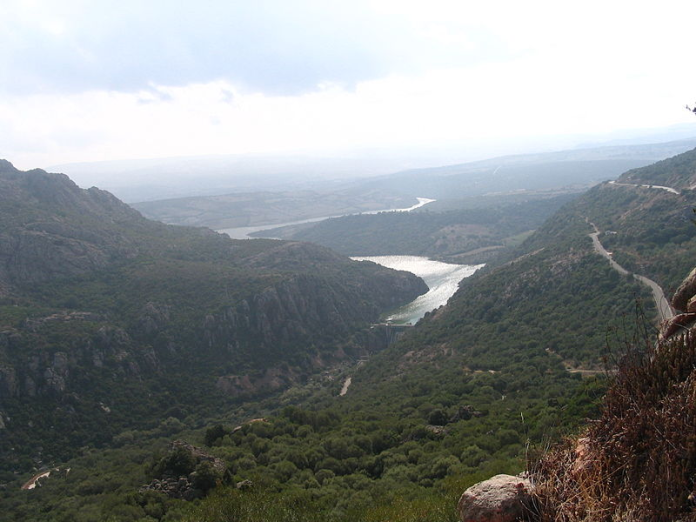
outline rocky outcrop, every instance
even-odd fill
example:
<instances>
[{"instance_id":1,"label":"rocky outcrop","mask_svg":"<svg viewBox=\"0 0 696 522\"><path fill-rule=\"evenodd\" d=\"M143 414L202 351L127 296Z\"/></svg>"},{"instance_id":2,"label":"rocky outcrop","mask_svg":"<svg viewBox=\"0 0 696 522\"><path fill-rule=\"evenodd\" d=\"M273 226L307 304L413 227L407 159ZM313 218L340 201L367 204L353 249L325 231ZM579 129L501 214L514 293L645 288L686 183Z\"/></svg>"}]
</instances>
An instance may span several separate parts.
<instances>
[{"instance_id":1,"label":"rocky outcrop","mask_svg":"<svg viewBox=\"0 0 696 522\"><path fill-rule=\"evenodd\" d=\"M696 294L696 268L694 268L677 289L672 299L672 305L674 309L682 313L687 312L692 312L696 311L693 303L693 299Z\"/></svg>"},{"instance_id":2,"label":"rocky outcrop","mask_svg":"<svg viewBox=\"0 0 696 522\"><path fill-rule=\"evenodd\" d=\"M263 371L258 375L251 376L247 374L241 375L228 375L219 377L216 383L216 388L230 396L241 397L246 397L271 393L288 387L294 380L296 376L294 372L287 370L283 370L276 368L270 368Z\"/></svg>"},{"instance_id":3,"label":"rocky outcrop","mask_svg":"<svg viewBox=\"0 0 696 522\"><path fill-rule=\"evenodd\" d=\"M320 345L322 341L351 333L357 325L364 325L378 320L380 311L387 307L380 299L380 293L388 294L389 283L402 282L403 289L394 292L390 299L396 299L398 303L406 302L423 292L422 281L411 274L407 277L391 273L391 279L381 282L379 278L370 285L364 275L349 282L323 278L308 274L296 275L267 288L254 296L226 309L220 313L207 315L203 322L203 335L208 347L218 346L228 351L243 350L253 345L252 356L260 358L277 355L279 347L285 347L284 352L287 356L289 347Z\"/></svg>"},{"instance_id":4,"label":"rocky outcrop","mask_svg":"<svg viewBox=\"0 0 696 522\"><path fill-rule=\"evenodd\" d=\"M6 162L0 173L0 219L3 225L0 234L0 289L6 290L14 285L47 281L57 277L71 277L101 269L123 256L135 255L138 246L117 227L126 224L135 224L146 221L138 213L108 193L95 188L82 190L63 174L50 174L38 169L22 173Z\"/></svg>"},{"instance_id":5,"label":"rocky outcrop","mask_svg":"<svg viewBox=\"0 0 696 522\"><path fill-rule=\"evenodd\" d=\"M458 504L459 517L462 522L515 522L529 519L532 507L532 498L530 493L532 489L529 479L520 477L501 474L479 483L466 490L461 497Z\"/></svg>"},{"instance_id":6,"label":"rocky outcrop","mask_svg":"<svg viewBox=\"0 0 696 522\"><path fill-rule=\"evenodd\" d=\"M278 390L313 371L375 347L369 334L365 346L355 349L361 331L392 306L410 301L428 289L423 281L413 275L355 262L321 247L295 242L234 240L210 230L176 227L149 221L105 191L81 189L65 176L37 170L22 173L3 160L0 164L0 296L7 307L0 323L0 403L6 413L4 434L22 436L7 419L36 412L53 427L34 431L51 439L40 441L47 453L63 452L59 440L69 440L77 446L90 441L74 442L78 437L92 437L103 443L112 431L133 420L119 415L137 401L142 410L164 404L175 396L172 409L179 411L198 406L188 391L195 381L198 393L215 393L215 387L231 395ZM96 427L72 436L70 425L79 425L83 415L91 416ZM70 422L58 418L66 412ZM60 422L47 419L53 413Z\"/></svg>"},{"instance_id":7,"label":"rocky outcrop","mask_svg":"<svg viewBox=\"0 0 696 522\"><path fill-rule=\"evenodd\" d=\"M45 396L59 397L66 393L80 390L73 387L74 378L84 379L86 374L94 370L108 370L113 376L143 378L143 372L153 373L160 370L161 360L151 346L139 344L123 329L113 325L103 316L86 312L66 311L27 319L16 328L0 332L0 353L4 362L0 366L0 399ZM45 344L44 339L74 328L75 332L70 335L71 342L61 349Z\"/></svg>"},{"instance_id":8,"label":"rocky outcrop","mask_svg":"<svg viewBox=\"0 0 696 522\"><path fill-rule=\"evenodd\" d=\"M226 478L227 467L223 461L186 442L177 440L171 443L167 453L154 465L153 470L156 476L148 485L142 487L141 491L155 491L163 493L172 498L181 499L191 501L202 497L219 482Z\"/></svg>"},{"instance_id":9,"label":"rocky outcrop","mask_svg":"<svg viewBox=\"0 0 696 522\"><path fill-rule=\"evenodd\" d=\"M672 307L679 313L663 324L660 333L660 341L663 342L678 335L682 335L688 332L692 333L696 327L696 268L694 268L677 289L672 299Z\"/></svg>"}]
</instances>

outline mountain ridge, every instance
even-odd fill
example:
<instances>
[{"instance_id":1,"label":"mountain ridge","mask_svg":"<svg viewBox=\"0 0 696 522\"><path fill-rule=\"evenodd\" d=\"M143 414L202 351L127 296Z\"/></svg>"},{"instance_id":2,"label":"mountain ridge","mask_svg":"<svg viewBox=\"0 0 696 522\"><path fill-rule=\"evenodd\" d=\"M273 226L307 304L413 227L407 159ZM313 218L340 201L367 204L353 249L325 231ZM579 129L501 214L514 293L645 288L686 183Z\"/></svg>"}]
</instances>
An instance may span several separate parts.
<instances>
[{"instance_id":1,"label":"mountain ridge","mask_svg":"<svg viewBox=\"0 0 696 522\"><path fill-rule=\"evenodd\" d=\"M131 429L116 436L123 446L111 454L98 452L69 462L83 482L74 487L59 478L21 508L41 519L42 511L70 515L77 500L95 508L104 517L125 518L125 509L141 517L151 512L155 497L135 490L152 479L139 479L146 465L118 474L119 462L102 472L89 469L87 462L134 458L146 461L142 447L157 433L186 438L227 463L232 477L199 502L185 507L157 496L158 518L181 515L183 520L217 522L231 512L242 520L282 521L289 518L325 520L420 520L425 515L439 522L455 520L455 502L467 486L498 473L516 474L525 468L525 460L555 441L582 428L589 418L598 418L609 372L627 344L645 333L648 345L658 317L649 291L630 275L620 274L593 248L594 222L602 242L628 270L654 278L667 288L682 279L696 253L696 229L690 221L696 200L692 191L682 190L677 194L657 187L656 178L646 175L639 182L622 184L602 183L560 208L522 243L504 250L491 264L465 280L447 305L425 316L400 341L323 381L298 384L274 401L259 404L239 403L239 409L219 414L214 422L187 432L186 416L170 409L176 421L150 430ZM293 253L296 243L254 242L248 257L266 266L270 259L290 259L304 265L304 253ZM258 367L242 376L220 382L236 392L255 382L273 383L279 377L277 370ZM154 339L172 311L160 305L148 310L146 323ZM121 490L109 484L117 474L130 484ZM288 257L272 258L272 244L289 251ZM151 449L153 465L162 462L162 455ZM345 394L338 392L349 377L351 385ZM166 404L184 405L170 396ZM62 361L59 355L53 367L60 370ZM263 301L273 303L275 299L270 293ZM686 156L696 168L696 157ZM72 486L71 495L61 494Z\"/></svg>"},{"instance_id":2,"label":"mountain ridge","mask_svg":"<svg viewBox=\"0 0 696 522\"><path fill-rule=\"evenodd\" d=\"M77 441L105 444L116 430L148 423L176 407L180 418L195 414L197 402L202 412L248 395L273 393L322 368L331 368L352 354L366 353L384 347L367 330L383 311L411 300L428 289L420 279L410 274L356 262L313 244L234 240L206 229L176 227L150 221L108 193L95 188L81 189L66 177L35 170L23 174L6 162L0 163L0 284L0 409L5 436L0 446L7 467L20 466L25 454L15 452L29 422L34 426L32 440L41 440L47 459L74 452ZM250 377L253 385L240 390L222 384L225 380ZM263 374L274 374L272 386Z\"/></svg>"}]
</instances>

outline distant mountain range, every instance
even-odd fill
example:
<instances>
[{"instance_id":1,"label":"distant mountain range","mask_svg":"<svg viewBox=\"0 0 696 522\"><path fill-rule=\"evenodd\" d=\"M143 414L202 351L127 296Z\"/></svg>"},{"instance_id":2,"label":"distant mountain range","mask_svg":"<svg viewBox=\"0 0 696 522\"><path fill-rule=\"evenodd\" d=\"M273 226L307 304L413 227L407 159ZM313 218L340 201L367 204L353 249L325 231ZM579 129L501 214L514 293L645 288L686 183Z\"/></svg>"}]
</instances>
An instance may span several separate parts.
<instances>
[{"instance_id":1,"label":"distant mountain range","mask_svg":"<svg viewBox=\"0 0 696 522\"><path fill-rule=\"evenodd\" d=\"M507 156L469 163L441 167L402 171L375 177L331 183L318 181L301 189L286 190L282 181L274 187L265 185L262 192L238 191L225 195L198 196L137 203L133 206L150 218L173 224L207 226L216 229L286 223L307 219L391 208L411 207L419 196L441 201L486 196L494 196L563 189L570 192L584 190L597 183L618 177L624 171L681 153L696 146L695 138L690 140L643 145L617 146L524 155Z\"/></svg>"},{"instance_id":2,"label":"distant mountain range","mask_svg":"<svg viewBox=\"0 0 696 522\"><path fill-rule=\"evenodd\" d=\"M552 136L543 141L525 144L479 144L463 143L457 146L443 146L437 149L406 148L348 150L314 154L217 155L89 162L54 165L48 167L49 171L66 173L82 188L96 186L109 191L128 203L196 196L211 196L242 192L316 190L325 191L356 180L434 166L461 164L482 158L499 158L510 151L548 151L570 149L569 152L618 146L625 147L691 140L696 136L696 123L665 129L652 129L608 134L592 142L580 137L560 142ZM656 161L684 151L684 149L643 154L641 158Z\"/></svg>"}]
</instances>

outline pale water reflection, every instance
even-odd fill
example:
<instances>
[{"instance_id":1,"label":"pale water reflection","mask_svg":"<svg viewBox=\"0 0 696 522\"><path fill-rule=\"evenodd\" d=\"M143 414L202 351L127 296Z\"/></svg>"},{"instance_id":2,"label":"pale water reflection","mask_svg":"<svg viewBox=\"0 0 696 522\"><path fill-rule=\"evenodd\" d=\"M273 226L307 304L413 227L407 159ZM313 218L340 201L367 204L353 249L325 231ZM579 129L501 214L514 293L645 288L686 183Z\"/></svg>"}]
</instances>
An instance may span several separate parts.
<instances>
[{"instance_id":1,"label":"pale water reflection","mask_svg":"<svg viewBox=\"0 0 696 522\"><path fill-rule=\"evenodd\" d=\"M365 260L373 262L392 269L408 271L422 278L426 283L430 290L410 303L394 311L386 319L399 324L415 323L427 313L446 303L456 291L461 280L472 275L484 265L462 265L445 263L418 256L405 256L395 255L389 256L352 257L352 259L361 261Z\"/></svg>"}]
</instances>

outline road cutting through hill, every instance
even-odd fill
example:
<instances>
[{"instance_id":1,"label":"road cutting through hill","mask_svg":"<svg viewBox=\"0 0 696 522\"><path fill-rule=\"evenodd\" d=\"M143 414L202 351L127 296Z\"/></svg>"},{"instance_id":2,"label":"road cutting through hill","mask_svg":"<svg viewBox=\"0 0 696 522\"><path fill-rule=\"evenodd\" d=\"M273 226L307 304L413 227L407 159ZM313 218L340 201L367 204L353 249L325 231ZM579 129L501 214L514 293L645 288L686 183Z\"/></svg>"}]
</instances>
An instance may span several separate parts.
<instances>
[{"instance_id":1,"label":"road cutting through hill","mask_svg":"<svg viewBox=\"0 0 696 522\"><path fill-rule=\"evenodd\" d=\"M675 316L674 312L665 296L664 292L660 286L654 281L644 276L629 272L614 260L611 253L604 248L599 239L600 231L594 223L587 221L594 228L595 232L589 234L592 240L595 251L604 257L609 260L611 266L616 270L623 275L631 274L636 279L650 288L660 317L660 322L663 322Z\"/></svg>"}]
</instances>

